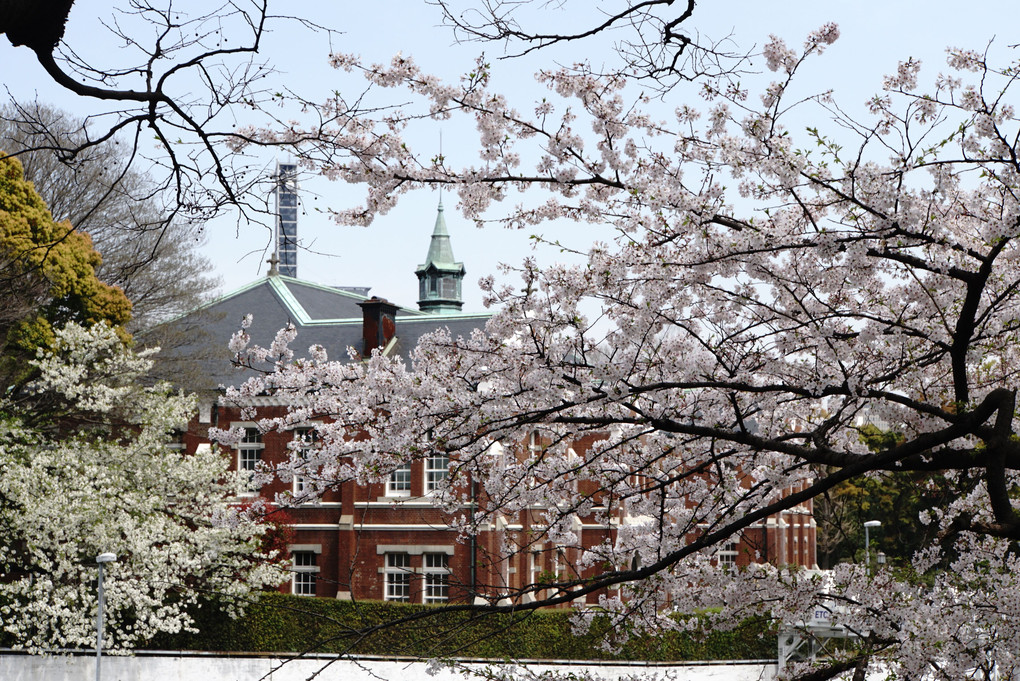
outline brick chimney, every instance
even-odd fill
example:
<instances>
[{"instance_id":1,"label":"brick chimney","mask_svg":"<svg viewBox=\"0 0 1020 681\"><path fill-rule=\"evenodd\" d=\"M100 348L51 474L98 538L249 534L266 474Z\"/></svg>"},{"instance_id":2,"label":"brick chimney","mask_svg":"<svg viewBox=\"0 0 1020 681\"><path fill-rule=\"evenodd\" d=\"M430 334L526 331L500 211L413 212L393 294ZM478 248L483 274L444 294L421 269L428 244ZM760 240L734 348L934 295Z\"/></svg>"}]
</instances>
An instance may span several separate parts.
<instances>
[{"instance_id":1,"label":"brick chimney","mask_svg":"<svg viewBox=\"0 0 1020 681\"><path fill-rule=\"evenodd\" d=\"M376 348L384 348L396 334L396 324L395 319L397 306L384 299L373 297L363 302L357 304L363 308L363 349L362 356L366 358L371 356L372 351Z\"/></svg>"}]
</instances>

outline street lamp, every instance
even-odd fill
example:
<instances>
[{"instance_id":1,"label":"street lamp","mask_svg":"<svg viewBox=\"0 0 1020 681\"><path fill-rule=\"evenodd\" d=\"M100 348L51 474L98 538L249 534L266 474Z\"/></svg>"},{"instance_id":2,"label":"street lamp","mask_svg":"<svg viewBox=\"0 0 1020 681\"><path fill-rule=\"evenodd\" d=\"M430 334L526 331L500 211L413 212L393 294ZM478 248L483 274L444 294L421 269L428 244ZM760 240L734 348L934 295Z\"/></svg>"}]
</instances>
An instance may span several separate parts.
<instances>
[{"instance_id":1,"label":"street lamp","mask_svg":"<svg viewBox=\"0 0 1020 681\"><path fill-rule=\"evenodd\" d=\"M102 553L95 558L99 568L98 575L98 606L96 626L97 630L96 653L96 681L100 681L101 670L100 672L103 631L103 615L104 595L103 591L104 573L104 564L116 561L117 557L112 553Z\"/></svg>"},{"instance_id":2,"label":"street lamp","mask_svg":"<svg viewBox=\"0 0 1020 681\"><path fill-rule=\"evenodd\" d=\"M871 520L863 523L865 531L865 564L867 567L870 563L870 528L876 528L881 526L881 522L877 520Z\"/></svg>"}]
</instances>

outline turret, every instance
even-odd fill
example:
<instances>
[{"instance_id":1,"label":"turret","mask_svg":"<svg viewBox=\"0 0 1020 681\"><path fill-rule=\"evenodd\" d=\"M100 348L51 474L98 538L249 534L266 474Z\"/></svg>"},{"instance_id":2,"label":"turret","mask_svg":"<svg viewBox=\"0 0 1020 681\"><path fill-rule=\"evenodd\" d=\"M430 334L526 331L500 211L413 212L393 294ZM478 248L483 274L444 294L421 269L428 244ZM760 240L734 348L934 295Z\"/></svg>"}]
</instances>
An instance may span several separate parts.
<instances>
[{"instance_id":1,"label":"turret","mask_svg":"<svg viewBox=\"0 0 1020 681\"><path fill-rule=\"evenodd\" d=\"M463 263L455 261L444 217L442 202L440 201L434 229L425 263L417 267L416 274L419 280L419 310L434 314L444 314L459 313L463 308L462 293L462 281L466 273Z\"/></svg>"}]
</instances>

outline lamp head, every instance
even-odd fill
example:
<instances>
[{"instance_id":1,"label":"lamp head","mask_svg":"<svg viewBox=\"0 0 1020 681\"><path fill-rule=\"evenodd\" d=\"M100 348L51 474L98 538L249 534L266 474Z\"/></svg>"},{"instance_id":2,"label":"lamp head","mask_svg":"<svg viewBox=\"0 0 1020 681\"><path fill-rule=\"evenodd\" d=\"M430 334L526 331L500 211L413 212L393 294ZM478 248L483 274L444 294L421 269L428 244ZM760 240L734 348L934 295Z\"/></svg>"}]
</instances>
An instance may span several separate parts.
<instances>
[{"instance_id":1,"label":"lamp head","mask_svg":"<svg viewBox=\"0 0 1020 681\"><path fill-rule=\"evenodd\" d=\"M873 528L881 526L881 521L874 520L864 522L864 527Z\"/></svg>"},{"instance_id":2,"label":"lamp head","mask_svg":"<svg viewBox=\"0 0 1020 681\"><path fill-rule=\"evenodd\" d=\"M117 560L117 556L114 554L109 552L100 554L96 558L96 563L105 563L114 562Z\"/></svg>"}]
</instances>

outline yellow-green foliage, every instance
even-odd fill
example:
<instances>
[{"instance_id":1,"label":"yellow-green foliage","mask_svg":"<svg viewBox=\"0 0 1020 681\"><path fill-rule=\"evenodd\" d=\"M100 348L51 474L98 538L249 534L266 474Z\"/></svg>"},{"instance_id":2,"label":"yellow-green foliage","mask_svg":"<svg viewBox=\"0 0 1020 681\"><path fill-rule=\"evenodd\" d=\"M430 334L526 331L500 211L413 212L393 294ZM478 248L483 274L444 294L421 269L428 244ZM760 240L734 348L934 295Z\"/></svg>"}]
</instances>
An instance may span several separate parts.
<instances>
[{"instance_id":1,"label":"yellow-green foliage","mask_svg":"<svg viewBox=\"0 0 1020 681\"><path fill-rule=\"evenodd\" d=\"M21 165L16 159L5 157L0 152L0 264L4 277L16 281L13 290L17 288L17 278L43 277L48 287L42 306L9 328L6 340L8 349L34 354L36 348L49 346L53 339L53 328L73 320L87 326L102 321L108 322L127 340L123 325L130 320L131 305L121 289L103 283L96 277L96 269L101 263L101 256L94 250L90 236L76 230L67 222L55 222L45 204L29 182L24 179Z\"/></svg>"}]
</instances>

